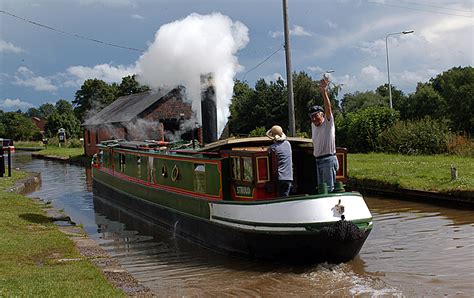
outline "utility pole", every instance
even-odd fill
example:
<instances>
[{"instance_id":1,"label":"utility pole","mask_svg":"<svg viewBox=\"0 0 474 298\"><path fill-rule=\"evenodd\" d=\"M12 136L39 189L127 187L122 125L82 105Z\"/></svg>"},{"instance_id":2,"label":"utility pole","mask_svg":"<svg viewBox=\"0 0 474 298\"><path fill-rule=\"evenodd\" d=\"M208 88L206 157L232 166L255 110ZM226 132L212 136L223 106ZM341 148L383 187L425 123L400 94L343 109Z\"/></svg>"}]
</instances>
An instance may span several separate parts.
<instances>
[{"instance_id":1,"label":"utility pole","mask_svg":"<svg viewBox=\"0 0 474 298\"><path fill-rule=\"evenodd\" d=\"M288 7L287 0L283 0L283 7L284 29L285 45L286 67L287 82L288 96L288 103L289 125L289 136L296 136L295 119L294 106L293 87L292 76L291 61L289 33L288 16Z\"/></svg>"}]
</instances>

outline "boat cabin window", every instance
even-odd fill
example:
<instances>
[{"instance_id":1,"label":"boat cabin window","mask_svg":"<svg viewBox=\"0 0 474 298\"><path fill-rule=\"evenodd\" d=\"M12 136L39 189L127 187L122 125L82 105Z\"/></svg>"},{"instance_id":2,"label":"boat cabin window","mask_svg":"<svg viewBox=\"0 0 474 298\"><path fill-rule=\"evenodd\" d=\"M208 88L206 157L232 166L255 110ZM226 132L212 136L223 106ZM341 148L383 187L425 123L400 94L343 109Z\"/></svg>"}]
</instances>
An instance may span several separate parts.
<instances>
[{"instance_id":1,"label":"boat cabin window","mask_svg":"<svg viewBox=\"0 0 474 298\"><path fill-rule=\"evenodd\" d=\"M126 159L125 154L121 153L119 153L119 159L120 171L123 172L125 171L125 167Z\"/></svg>"},{"instance_id":2,"label":"boat cabin window","mask_svg":"<svg viewBox=\"0 0 474 298\"><path fill-rule=\"evenodd\" d=\"M205 165L203 164L194 164L194 191L202 193L206 193L206 180Z\"/></svg>"},{"instance_id":3,"label":"boat cabin window","mask_svg":"<svg viewBox=\"0 0 474 298\"><path fill-rule=\"evenodd\" d=\"M241 180L241 169L240 158L238 157L231 157L232 171L232 179L239 180Z\"/></svg>"},{"instance_id":4,"label":"boat cabin window","mask_svg":"<svg viewBox=\"0 0 474 298\"><path fill-rule=\"evenodd\" d=\"M242 157L243 165L243 179L241 180L251 182L253 181L253 173L252 162L252 158L250 157Z\"/></svg>"},{"instance_id":5,"label":"boat cabin window","mask_svg":"<svg viewBox=\"0 0 474 298\"><path fill-rule=\"evenodd\" d=\"M101 165L104 163L104 154L103 150L99 150L98 155L98 160Z\"/></svg>"},{"instance_id":6,"label":"boat cabin window","mask_svg":"<svg viewBox=\"0 0 474 298\"><path fill-rule=\"evenodd\" d=\"M137 158L137 178L142 178L141 176L142 172L141 165L141 157L139 156L135 157Z\"/></svg>"}]
</instances>

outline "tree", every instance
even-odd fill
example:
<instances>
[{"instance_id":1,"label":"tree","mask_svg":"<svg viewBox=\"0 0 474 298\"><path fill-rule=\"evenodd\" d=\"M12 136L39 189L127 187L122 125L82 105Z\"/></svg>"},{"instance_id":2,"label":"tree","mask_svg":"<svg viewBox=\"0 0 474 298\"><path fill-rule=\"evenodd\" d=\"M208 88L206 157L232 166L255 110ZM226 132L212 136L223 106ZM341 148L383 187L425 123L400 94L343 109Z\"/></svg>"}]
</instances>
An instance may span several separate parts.
<instances>
[{"instance_id":1,"label":"tree","mask_svg":"<svg viewBox=\"0 0 474 298\"><path fill-rule=\"evenodd\" d=\"M56 111L60 114L66 114L73 113L73 109L72 104L68 101L64 99L61 99L56 102L55 107Z\"/></svg>"},{"instance_id":2,"label":"tree","mask_svg":"<svg viewBox=\"0 0 474 298\"><path fill-rule=\"evenodd\" d=\"M398 104L403 101L407 98L403 92L395 87L394 85L391 85L392 102L393 108L397 109ZM385 98L386 98L386 103L388 107L389 105L389 99L388 84L384 84L376 88L375 93L376 93Z\"/></svg>"},{"instance_id":3,"label":"tree","mask_svg":"<svg viewBox=\"0 0 474 298\"><path fill-rule=\"evenodd\" d=\"M389 107L388 98L384 97L378 93L373 91L369 91L361 92L357 91L354 93L348 93L343 96L341 103L342 109L344 113L348 113L355 112L362 110L369 107Z\"/></svg>"},{"instance_id":4,"label":"tree","mask_svg":"<svg viewBox=\"0 0 474 298\"><path fill-rule=\"evenodd\" d=\"M116 84L112 85L108 84L102 80L96 79L87 79L78 91L76 91L75 98L72 103L74 104L74 112L77 118L82 122L89 116L94 115L106 106L111 103L117 98L118 92L118 88Z\"/></svg>"},{"instance_id":5,"label":"tree","mask_svg":"<svg viewBox=\"0 0 474 298\"><path fill-rule=\"evenodd\" d=\"M309 75L304 72L297 73L293 73L293 83L295 114L295 122L297 131L301 131L310 132L311 130L310 122L307 114L308 112L308 108L316 103L322 102L322 98L320 90L318 85Z\"/></svg>"},{"instance_id":6,"label":"tree","mask_svg":"<svg viewBox=\"0 0 474 298\"><path fill-rule=\"evenodd\" d=\"M430 116L431 118L438 119L446 117L447 106L446 102L434 88L431 84L423 83L418 83L417 88L415 93L409 95L409 97L399 102L398 109L400 112L401 119L414 120L422 119L426 116Z\"/></svg>"},{"instance_id":7,"label":"tree","mask_svg":"<svg viewBox=\"0 0 474 298\"><path fill-rule=\"evenodd\" d=\"M136 75L131 75L133 76L127 76L122 78L122 82L121 83L118 87L118 97L122 96L139 93L144 92L149 90L151 89L147 86L140 85L140 83L136 81Z\"/></svg>"},{"instance_id":8,"label":"tree","mask_svg":"<svg viewBox=\"0 0 474 298\"><path fill-rule=\"evenodd\" d=\"M430 80L434 90L436 90L443 98L446 102L447 108L447 112L452 124L452 128L456 131L466 131L468 134L474 132L474 68L470 66L466 67L455 67L438 75L436 78Z\"/></svg>"},{"instance_id":9,"label":"tree","mask_svg":"<svg viewBox=\"0 0 474 298\"><path fill-rule=\"evenodd\" d=\"M41 118L42 116L40 110L36 108L29 108L25 114L26 116L30 118L35 117Z\"/></svg>"},{"instance_id":10,"label":"tree","mask_svg":"<svg viewBox=\"0 0 474 298\"><path fill-rule=\"evenodd\" d=\"M53 104L49 103L45 103L45 104L40 105L38 109L40 114L39 115L38 117L41 118L46 118L50 115L55 111L55 108Z\"/></svg>"},{"instance_id":11,"label":"tree","mask_svg":"<svg viewBox=\"0 0 474 298\"><path fill-rule=\"evenodd\" d=\"M345 114L344 117L336 118L336 143L338 146L347 147L352 152L368 152L376 150L380 148L379 139L379 135L386 129L394 125L399 118L399 112L388 107L375 107L373 106L353 112Z\"/></svg>"},{"instance_id":12,"label":"tree","mask_svg":"<svg viewBox=\"0 0 474 298\"><path fill-rule=\"evenodd\" d=\"M271 81L268 85L264 80L261 80L257 83L255 88L256 92L255 96L262 99L262 107L266 113L266 117L260 117L260 123L269 128L277 124L284 128L284 130L288 131L289 122L288 115L288 111L287 90L284 81L279 77L276 82Z\"/></svg>"},{"instance_id":13,"label":"tree","mask_svg":"<svg viewBox=\"0 0 474 298\"><path fill-rule=\"evenodd\" d=\"M308 115L308 108L314 105L319 105L323 106L323 100L319 86L319 82L312 79L309 75L304 72L294 73L293 76L295 111L295 122L297 131L304 132L311 135L311 124ZM340 112L338 100L336 98L341 86L333 85L329 88L328 93L333 109L333 114L336 116Z\"/></svg>"},{"instance_id":14,"label":"tree","mask_svg":"<svg viewBox=\"0 0 474 298\"><path fill-rule=\"evenodd\" d=\"M232 134L248 134L257 127L270 127L277 124L287 129L288 125L288 107L286 99L286 87L283 81L280 79L275 82L266 83L264 79L259 79L255 85L255 89L250 88L246 82L236 81L234 87L234 93L230 109L231 113L230 130Z\"/></svg>"},{"instance_id":15,"label":"tree","mask_svg":"<svg viewBox=\"0 0 474 298\"><path fill-rule=\"evenodd\" d=\"M2 115L1 123L2 123L4 131L4 138L10 138L14 140L31 140L36 134L40 134L38 129L29 118L20 113L16 112L7 112Z\"/></svg>"},{"instance_id":16,"label":"tree","mask_svg":"<svg viewBox=\"0 0 474 298\"><path fill-rule=\"evenodd\" d=\"M81 131L80 123L72 111L69 113L60 113L57 111L50 115L46 121L45 128L46 134L50 137L56 136L60 128L64 128L66 130L66 134L67 138L74 138L78 137Z\"/></svg>"},{"instance_id":17,"label":"tree","mask_svg":"<svg viewBox=\"0 0 474 298\"><path fill-rule=\"evenodd\" d=\"M63 127L66 131L66 136L69 138L74 137L78 137L80 133L81 129L79 120L75 116L71 103L64 99L61 99L56 102L55 111L48 117L45 125L45 129L46 133L49 137L56 136L59 129Z\"/></svg>"}]
</instances>

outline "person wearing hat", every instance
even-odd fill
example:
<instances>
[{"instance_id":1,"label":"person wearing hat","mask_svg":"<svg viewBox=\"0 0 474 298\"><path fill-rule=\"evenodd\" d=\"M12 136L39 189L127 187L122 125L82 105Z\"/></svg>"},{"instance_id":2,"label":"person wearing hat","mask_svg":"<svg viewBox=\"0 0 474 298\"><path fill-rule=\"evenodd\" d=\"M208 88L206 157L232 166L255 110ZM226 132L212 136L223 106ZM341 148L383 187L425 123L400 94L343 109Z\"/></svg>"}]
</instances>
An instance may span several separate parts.
<instances>
[{"instance_id":1,"label":"person wearing hat","mask_svg":"<svg viewBox=\"0 0 474 298\"><path fill-rule=\"evenodd\" d=\"M336 157L335 134L335 129L334 118L332 112L331 104L327 93L327 89L329 82L327 78L320 81L320 87L324 103L324 108L320 106L311 106L308 114L311 120L313 148L314 146L313 154L316 160L317 176L318 184L326 183L329 191L333 191L336 180L336 173L339 167L338 161Z\"/></svg>"},{"instance_id":2,"label":"person wearing hat","mask_svg":"<svg viewBox=\"0 0 474 298\"><path fill-rule=\"evenodd\" d=\"M290 192L292 185L293 179L292 156L292 150L291 145L288 141L286 136L283 132L282 128L278 125L274 125L271 129L266 132L267 136L275 142L268 148L269 152L274 152L276 156L277 161L278 175L278 196L288 196Z\"/></svg>"}]
</instances>

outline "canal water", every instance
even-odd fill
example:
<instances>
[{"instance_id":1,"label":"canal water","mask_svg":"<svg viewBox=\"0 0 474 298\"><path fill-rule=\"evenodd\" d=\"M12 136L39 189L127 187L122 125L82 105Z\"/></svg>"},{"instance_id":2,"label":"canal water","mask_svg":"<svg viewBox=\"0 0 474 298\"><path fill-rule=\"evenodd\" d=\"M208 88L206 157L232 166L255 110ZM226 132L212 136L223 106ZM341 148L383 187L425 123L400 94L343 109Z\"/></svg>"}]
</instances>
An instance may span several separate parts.
<instances>
[{"instance_id":1,"label":"canal water","mask_svg":"<svg viewBox=\"0 0 474 298\"><path fill-rule=\"evenodd\" d=\"M474 297L474 211L435 206L419 203L370 197L365 198L374 218L374 228L358 257L348 263L336 265L326 264L307 266L291 266L236 258L220 255L174 236L172 231L163 230L127 211L108 204L106 200L93 196L90 170L77 166L32 158L29 154L15 152L13 164L15 168L42 173L42 187L28 196L49 200L57 208L62 209L78 224L82 224L86 232L143 284L160 296L277 296L281 297L302 296L445 296Z\"/></svg>"}]
</instances>

